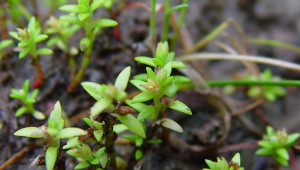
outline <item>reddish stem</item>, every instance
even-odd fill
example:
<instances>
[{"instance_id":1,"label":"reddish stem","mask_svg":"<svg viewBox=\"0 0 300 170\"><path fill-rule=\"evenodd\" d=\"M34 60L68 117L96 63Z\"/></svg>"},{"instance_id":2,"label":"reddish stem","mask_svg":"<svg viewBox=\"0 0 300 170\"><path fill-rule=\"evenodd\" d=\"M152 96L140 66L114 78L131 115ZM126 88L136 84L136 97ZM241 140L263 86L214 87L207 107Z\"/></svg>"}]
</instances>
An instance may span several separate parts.
<instances>
[{"instance_id":1,"label":"reddish stem","mask_svg":"<svg viewBox=\"0 0 300 170\"><path fill-rule=\"evenodd\" d=\"M38 88L42 86L44 82L43 81L44 77L40 62L39 61L37 57L35 60L34 58L34 63L36 68L36 72L37 78L33 85L34 88Z\"/></svg>"},{"instance_id":2,"label":"reddish stem","mask_svg":"<svg viewBox=\"0 0 300 170\"><path fill-rule=\"evenodd\" d=\"M2 40L6 40L8 37L8 33L6 23L6 18L4 10L1 16L1 24L2 36Z\"/></svg>"}]
</instances>

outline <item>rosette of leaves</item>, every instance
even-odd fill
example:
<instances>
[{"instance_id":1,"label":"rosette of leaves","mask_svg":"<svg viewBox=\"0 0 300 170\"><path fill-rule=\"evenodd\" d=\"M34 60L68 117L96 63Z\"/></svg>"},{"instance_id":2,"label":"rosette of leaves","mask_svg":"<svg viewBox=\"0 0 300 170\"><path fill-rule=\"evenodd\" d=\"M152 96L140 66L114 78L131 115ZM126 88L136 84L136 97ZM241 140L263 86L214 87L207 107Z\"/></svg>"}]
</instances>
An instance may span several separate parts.
<instances>
[{"instance_id":1,"label":"rosette of leaves","mask_svg":"<svg viewBox=\"0 0 300 170\"><path fill-rule=\"evenodd\" d=\"M247 95L252 98L256 98L262 95L269 101L272 102L274 102L278 96L279 97L285 96L286 93L284 88L280 86L269 86L265 85L261 87L255 86L250 86L248 92L247 90ZM260 80L265 80L265 81L269 80L273 80L276 81L276 78L274 78L270 69L265 69L260 75ZM258 80L256 75L250 75L248 76L246 76L242 79L247 80Z\"/></svg>"},{"instance_id":2,"label":"rosette of leaves","mask_svg":"<svg viewBox=\"0 0 300 170\"><path fill-rule=\"evenodd\" d=\"M45 34L41 34L41 28L38 22L37 23L34 17L32 17L29 22L28 25L28 27L23 29L18 28L17 31L18 32L11 32L9 33L11 36L19 41L18 45L21 49L19 56L20 59L24 58L27 54L29 54L35 59L37 59L39 55L46 55L51 54L53 53L51 49L47 48L43 48L37 49L37 43L38 43L47 39L49 37Z\"/></svg>"},{"instance_id":3,"label":"rosette of leaves","mask_svg":"<svg viewBox=\"0 0 300 170\"><path fill-rule=\"evenodd\" d=\"M96 20L93 20L93 15L94 11L105 3L105 0L96 0L92 1L88 0L78 0L78 4L77 5L73 4L70 4L64 5L59 8L60 10L76 14L76 16L66 15L59 16L62 21L70 22L69 23L81 26L84 29L86 36L80 40L80 46L81 50L85 52L84 58L82 61L81 66L75 77L75 78L69 87L69 91L71 91L79 84L81 80L85 70L90 62L94 41L96 36L100 29L99 28L116 26L117 22L113 20L105 18L101 18Z\"/></svg>"},{"instance_id":4,"label":"rosette of leaves","mask_svg":"<svg viewBox=\"0 0 300 170\"><path fill-rule=\"evenodd\" d=\"M49 19L46 24L48 27L44 32L49 35L52 35L47 42L47 46L51 46L55 45L65 52L65 53L73 55L77 54L77 50L76 47L69 47L68 43L70 39L70 37L81 27L78 25L70 25L70 23L65 21L60 20L52 16Z\"/></svg>"},{"instance_id":5,"label":"rosette of leaves","mask_svg":"<svg viewBox=\"0 0 300 170\"><path fill-rule=\"evenodd\" d=\"M131 131L141 137L144 138L146 137L144 129L142 124L131 114L122 115L118 114L118 110L114 103L120 103L121 100L127 96L125 90L127 86L129 80L130 74L130 67L126 67L118 76L116 80L114 85L108 84L109 85L103 84L99 84L91 82L85 82L81 83L84 89L97 101L93 106L91 109L91 116L94 117L99 115L105 110L112 114L126 127Z\"/></svg>"},{"instance_id":6,"label":"rosette of leaves","mask_svg":"<svg viewBox=\"0 0 300 170\"><path fill-rule=\"evenodd\" d=\"M60 139L67 138L72 138L76 136L86 135L86 131L83 130L78 128L72 127L64 128L64 121L61 115L61 107L59 102L57 102L54 107L50 115L50 117L47 124L40 127L26 127L19 130L14 133L15 136L23 136L33 138L42 138L45 144L46 148L45 159L47 170L50 170L54 169L60 146Z\"/></svg>"},{"instance_id":7,"label":"rosette of leaves","mask_svg":"<svg viewBox=\"0 0 300 170\"><path fill-rule=\"evenodd\" d=\"M257 156L258 155L265 156L269 155L273 157L276 162L284 166L288 166L289 159L289 155L287 149L290 148L296 144L299 137L300 137L300 133L293 133L288 135L285 130L280 130L276 132L275 132L273 128L267 125L266 129L266 133L263 137L263 141L258 142L258 145L263 147L256 151Z\"/></svg>"},{"instance_id":8,"label":"rosette of leaves","mask_svg":"<svg viewBox=\"0 0 300 170\"><path fill-rule=\"evenodd\" d=\"M13 41L9 39L10 40L4 40L0 42L0 61L5 54L4 49L9 46L13 44Z\"/></svg>"},{"instance_id":9,"label":"rosette of leaves","mask_svg":"<svg viewBox=\"0 0 300 170\"><path fill-rule=\"evenodd\" d=\"M177 76L171 76L172 68L185 68L185 66L182 62L174 61L174 53L168 51L168 42L159 43L156 51L156 57L154 58L142 56L136 57L135 60L140 63L155 67L153 70L149 67L146 68L146 74L141 74L134 77L130 82L142 92L136 96L131 100L126 103L135 109L139 112L137 119L142 122L148 118L151 120L157 120L160 113L168 108L190 115L192 114L191 110L182 102L173 98L181 84L190 81L187 77L183 76L175 75ZM160 124L165 127L172 129L179 132L183 131L180 125L174 121L167 118L165 118L155 122ZM148 105L142 102L150 101L149 100L153 101L153 104Z\"/></svg>"},{"instance_id":10,"label":"rosette of leaves","mask_svg":"<svg viewBox=\"0 0 300 170\"><path fill-rule=\"evenodd\" d=\"M24 105L17 109L16 114L15 112L16 117L18 117L22 115L27 112L28 112L35 118L39 120L42 120L46 118L46 116L42 113L34 108L34 103L36 102L36 98L39 92L39 90L37 89L35 89L31 92L29 92L29 88L30 82L31 81L27 80L23 83L23 88L21 89L14 89L16 88L11 89L11 93L10 96L11 98L15 98L21 100L23 104Z\"/></svg>"},{"instance_id":11,"label":"rosette of leaves","mask_svg":"<svg viewBox=\"0 0 300 170\"><path fill-rule=\"evenodd\" d=\"M219 158L218 156L217 161L218 162L214 162L210 160L208 160L206 159L205 161L209 168L205 168L202 170L244 170L244 168L242 167L240 167L241 162L240 159L240 154L238 153L237 152L229 163L223 157Z\"/></svg>"}]
</instances>

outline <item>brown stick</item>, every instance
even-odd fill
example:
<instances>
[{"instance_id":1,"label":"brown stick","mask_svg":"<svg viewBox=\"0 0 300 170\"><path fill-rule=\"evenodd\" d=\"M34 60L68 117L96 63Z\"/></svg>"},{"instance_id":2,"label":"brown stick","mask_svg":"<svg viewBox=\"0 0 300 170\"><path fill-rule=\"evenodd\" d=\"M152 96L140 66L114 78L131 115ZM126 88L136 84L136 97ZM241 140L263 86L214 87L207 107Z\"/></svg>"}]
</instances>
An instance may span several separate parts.
<instances>
[{"instance_id":1,"label":"brown stick","mask_svg":"<svg viewBox=\"0 0 300 170\"><path fill-rule=\"evenodd\" d=\"M5 162L5 163L0 166L0 170L2 170L6 169L6 168L20 159L26 154L34 149L37 145L36 143L34 144L26 147L17 153L12 157Z\"/></svg>"},{"instance_id":2,"label":"brown stick","mask_svg":"<svg viewBox=\"0 0 300 170\"><path fill-rule=\"evenodd\" d=\"M41 65L38 59L39 58L34 58L33 61L34 59L34 64L36 68L36 71L37 77L36 81L33 86L35 87L33 88L37 88L43 85L43 81L44 77Z\"/></svg>"}]
</instances>

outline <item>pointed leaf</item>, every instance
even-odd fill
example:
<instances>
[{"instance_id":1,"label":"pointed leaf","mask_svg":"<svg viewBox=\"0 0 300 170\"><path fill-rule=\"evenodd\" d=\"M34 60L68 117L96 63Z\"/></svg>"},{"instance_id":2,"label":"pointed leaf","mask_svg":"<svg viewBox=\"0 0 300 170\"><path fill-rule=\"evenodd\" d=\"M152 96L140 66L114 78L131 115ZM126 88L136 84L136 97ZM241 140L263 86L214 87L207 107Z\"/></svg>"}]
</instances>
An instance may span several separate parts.
<instances>
[{"instance_id":1,"label":"pointed leaf","mask_svg":"<svg viewBox=\"0 0 300 170\"><path fill-rule=\"evenodd\" d=\"M71 4L67 4L69 5L64 5L60 7L59 6L59 10L68 12L72 12L77 13L78 12L78 8L77 5Z\"/></svg>"},{"instance_id":2,"label":"pointed leaf","mask_svg":"<svg viewBox=\"0 0 300 170\"><path fill-rule=\"evenodd\" d=\"M232 159L231 161L238 164L239 165L241 165L240 158L240 154L238 153L236 153Z\"/></svg>"},{"instance_id":3,"label":"pointed leaf","mask_svg":"<svg viewBox=\"0 0 300 170\"><path fill-rule=\"evenodd\" d=\"M143 86L147 83L146 82L139 80L130 80L130 81L135 87L144 92L148 92L147 91Z\"/></svg>"},{"instance_id":4,"label":"pointed leaf","mask_svg":"<svg viewBox=\"0 0 300 170\"><path fill-rule=\"evenodd\" d=\"M91 7L90 7L93 12L95 10L102 5L105 1L106 0L94 0L91 5Z\"/></svg>"},{"instance_id":5,"label":"pointed leaf","mask_svg":"<svg viewBox=\"0 0 300 170\"><path fill-rule=\"evenodd\" d=\"M151 79L154 80L156 79L156 76L152 69L150 67L146 67L147 76Z\"/></svg>"},{"instance_id":6,"label":"pointed leaf","mask_svg":"<svg viewBox=\"0 0 300 170\"><path fill-rule=\"evenodd\" d=\"M17 118L18 117L21 116L23 114L27 111L27 108L24 106L21 107L17 110L15 114Z\"/></svg>"},{"instance_id":7,"label":"pointed leaf","mask_svg":"<svg viewBox=\"0 0 300 170\"><path fill-rule=\"evenodd\" d=\"M37 53L39 55L48 55L53 54L53 51L51 49L47 48L42 48L38 50Z\"/></svg>"},{"instance_id":8,"label":"pointed leaf","mask_svg":"<svg viewBox=\"0 0 300 170\"><path fill-rule=\"evenodd\" d=\"M273 155L274 153L273 149L272 149L260 148L262 149L258 149L255 153L256 155L265 156L269 155Z\"/></svg>"},{"instance_id":9,"label":"pointed leaf","mask_svg":"<svg viewBox=\"0 0 300 170\"><path fill-rule=\"evenodd\" d=\"M115 116L120 120L120 122L123 124L127 127L128 127L128 129L139 136L143 138L147 137L146 136L144 129L141 123L131 114L128 114L124 116L118 115Z\"/></svg>"},{"instance_id":10,"label":"pointed leaf","mask_svg":"<svg viewBox=\"0 0 300 170\"><path fill-rule=\"evenodd\" d=\"M143 92L139 94L134 97L131 101L131 103L139 103L147 101L153 98L153 95L151 93L147 92Z\"/></svg>"},{"instance_id":11,"label":"pointed leaf","mask_svg":"<svg viewBox=\"0 0 300 170\"><path fill-rule=\"evenodd\" d=\"M146 108L139 113L137 119L142 122L143 121L147 118L152 116L153 115L157 112L157 110L154 106L150 105L149 104Z\"/></svg>"},{"instance_id":12,"label":"pointed leaf","mask_svg":"<svg viewBox=\"0 0 300 170\"><path fill-rule=\"evenodd\" d=\"M93 105L91 109L91 116L95 117L95 116L99 115L102 111L108 108L109 108L112 103L112 101L108 99L102 99L100 100Z\"/></svg>"},{"instance_id":13,"label":"pointed leaf","mask_svg":"<svg viewBox=\"0 0 300 170\"><path fill-rule=\"evenodd\" d=\"M181 126L176 122L175 121L168 118L164 118L160 120L162 126L163 126L172 130L179 132L183 132L183 130Z\"/></svg>"},{"instance_id":14,"label":"pointed leaf","mask_svg":"<svg viewBox=\"0 0 300 170\"><path fill-rule=\"evenodd\" d=\"M81 21L75 16L67 15L63 15L59 17L60 20L70 23L78 25L81 25Z\"/></svg>"},{"instance_id":15,"label":"pointed leaf","mask_svg":"<svg viewBox=\"0 0 300 170\"><path fill-rule=\"evenodd\" d=\"M66 128L62 130L59 132L58 133L56 137L58 139L65 138L69 138L77 136L86 135L87 133L87 132L79 128L71 127L67 128Z\"/></svg>"},{"instance_id":16,"label":"pointed leaf","mask_svg":"<svg viewBox=\"0 0 300 170\"><path fill-rule=\"evenodd\" d=\"M105 151L106 147L103 147L99 149L94 155L98 160L101 156L102 156Z\"/></svg>"},{"instance_id":17,"label":"pointed leaf","mask_svg":"<svg viewBox=\"0 0 300 170\"><path fill-rule=\"evenodd\" d=\"M90 13L82 13L78 14L78 17L80 21L84 21L86 19L91 16Z\"/></svg>"},{"instance_id":18,"label":"pointed leaf","mask_svg":"<svg viewBox=\"0 0 300 170\"><path fill-rule=\"evenodd\" d=\"M192 115L192 113L190 109L183 103L177 100L172 102L171 102L168 107L174 110L175 110L185 113L189 115Z\"/></svg>"},{"instance_id":19,"label":"pointed leaf","mask_svg":"<svg viewBox=\"0 0 300 170\"><path fill-rule=\"evenodd\" d=\"M123 132L124 131L129 129L124 125L122 124L117 124L113 126L113 131L118 134L119 133Z\"/></svg>"},{"instance_id":20,"label":"pointed leaf","mask_svg":"<svg viewBox=\"0 0 300 170\"><path fill-rule=\"evenodd\" d=\"M11 45L12 43L13 45L13 41L9 39L10 40L4 40L0 42L0 49L3 49Z\"/></svg>"},{"instance_id":21,"label":"pointed leaf","mask_svg":"<svg viewBox=\"0 0 300 170\"><path fill-rule=\"evenodd\" d=\"M9 35L14 38L18 40L18 41L22 41L23 40L19 37L17 32L9 32Z\"/></svg>"},{"instance_id":22,"label":"pointed leaf","mask_svg":"<svg viewBox=\"0 0 300 170\"><path fill-rule=\"evenodd\" d=\"M284 148L280 148L276 150L276 153L281 157L287 160L289 160L289 155L288 151Z\"/></svg>"},{"instance_id":23,"label":"pointed leaf","mask_svg":"<svg viewBox=\"0 0 300 170\"><path fill-rule=\"evenodd\" d=\"M153 61L153 58L148 57L144 56L137 56L139 57L135 57L135 61L139 62L140 63L148 65L154 67L156 67L156 65Z\"/></svg>"},{"instance_id":24,"label":"pointed leaf","mask_svg":"<svg viewBox=\"0 0 300 170\"><path fill-rule=\"evenodd\" d=\"M174 61L170 62L172 63L172 68L185 68L185 64L179 61Z\"/></svg>"},{"instance_id":25,"label":"pointed leaf","mask_svg":"<svg viewBox=\"0 0 300 170\"><path fill-rule=\"evenodd\" d=\"M45 158L47 170L51 170L54 169L55 163L57 158L58 152L58 147L49 147L46 152L45 154Z\"/></svg>"},{"instance_id":26,"label":"pointed leaf","mask_svg":"<svg viewBox=\"0 0 300 170\"><path fill-rule=\"evenodd\" d=\"M103 131L101 130L96 130L98 131L93 131L94 136L98 142L100 142L102 138L103 134Z\"/></svg>"},{"instance_id":27,"label":"pointed leaf","mask_svg":"<svg viewBox=\"0 0 300 170\"><path fill-rule=\"evenodd\" d=\"M87 162L82 162L78 164L73 168L77 170L78 169L83 169L88 167L91 165Z\"/></svg>"},{"instance_id":28,"label":"pointed leaf","mask_svg":"<svg viewBox=\"0 0 300 170\"><path fill-rule=\"evenodd\" d=\"M125 103L139 112L140 112L146 108L148 106L146 104L142 103L132 103L131 100L126 100Z\"/></svg>"},{"instance_id":29,"label":"pointed leaf","mask_svg":"<svg viewBox=\"0 0 300 170\"><path fill-rule=\"evenodd\" d=\"M24 48L19 54L19 59L21 59L25 57L30 51L32 49L28 48Z\"/></svg>"},{"instance_id":30,"label":"pointed leaf","mask_svg":"<svg viewBox=\"0 0 300 170\"><path fill-rule=\"evenodd\" d=\"M118 90L123 91L126 89L129 79L131 70L131 67L127 66L129 67L127 67L123 70L121 72L118 76L115 82L115 85L114 85Z\"/></svg>"},{"instance_id":31,"label":"pointed leaf","mask_svg":"<svg viewBox=\"0 0 300 170\"><path fill-rule=\"evenodd\" d=\"M100 157L100 163L103 168L105 168L107 164L108 160L108 157L105 153L101 155L103 156Z\"/></svg>"},{"instance_id":32,"label":"pointed leaf","mask_svg":"<svg viewBox=\"0 0 300 170\"><path fill-rule=\"evenodd\" d=\"M37 135L37 133L35 135L35 131L36 132L40 131L40 128L36 127L25 127L27 128L23 128L19 130L14 133L15 136L22 136L34 138L40 138L43 136L40 134Z\"/></svg>"},{"instance_id":33,"label":"pointed leaf","mask_svg":"<svg viewBox=\"0 0 300 170\"><path fill-rule=\"evenodd\" d=\"M80 144L80 141L78 141L78 137L74 137L74 138L69 139L66 145L63 146L63 149L69 149L76 146Z\"/></svg>"},{"instance_id":34,"label":"pointed leaf","mask_svg":"<svg viewBox=\"0 0 300 170\"><path fill-rule=\"evenodd\" d=\"M104 95L104 93L107 87L106 85L101 85L97 83L91 82L85 82L81 83L82 87L96 100L100 100Z\"/></svg>"},{"instance_id":35,"label":"pointed leaf","mask_svg":"<svg viewBox=\"0 0 300 170\"><path fill-rule=\"evenodd\" d=\"M105 27L111 27L116 26L119 24L114 20L110 19L106 19L106 18L104 19L99 19L94 23L94 27L100 27L98 28Z\"/></svg>"},{"instance_id":36,"label":"pointed leaf","mask_svg":"<svg viewBox=\"0 0 300 170\"><path fill-rule=\"evenodd\" d=\"M41 112L36 110L33 112L33 117L38 120L43 120L47 117Z\"/></svg>"},{"instance_id":37,"label":"pointed leaf","mask_svg":"<svg viewBox=\"0 0 300 170\"><path fill-rule=\"evenodd\" d=\"M40 34L36 37L35 38L34 42L37 43L42 41L48 38L48 35L44 34Z\"/></svg>"}]
</instances>

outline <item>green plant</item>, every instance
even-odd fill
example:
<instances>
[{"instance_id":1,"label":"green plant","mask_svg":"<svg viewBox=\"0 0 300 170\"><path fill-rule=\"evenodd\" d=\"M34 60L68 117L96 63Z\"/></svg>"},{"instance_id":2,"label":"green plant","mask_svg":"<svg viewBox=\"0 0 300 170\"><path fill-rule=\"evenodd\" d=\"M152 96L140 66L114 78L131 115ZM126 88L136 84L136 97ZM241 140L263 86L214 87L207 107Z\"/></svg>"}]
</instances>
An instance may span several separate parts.
<instances>
[{"instance_id":1,"label":"green plant","mask_svg":"<svg viewBox=\"0 0 300 170\"><path fill-rule=\"evenodd\" d=\"M262 95L268 100L268 101L273 102L275 101L277 97L281 97L285 95L286 93L284 88L280 86L272 86L264 85L262 88L258 86L250 86L248 92L247 90L247 95L252 98L256 98ZM267 69L266 69L260 74L259 79L259 80L264 81L276 80L273 76L271 70ZM253 75L248 75L243 78L245 80L258 80L257 76Z\"/></svg>"},{"instance_id":2,"label":"green plant","mask_svg":"<svg viewBox=\"0 0 300 170\"><path fill-rule=\"evenodd\" d=\"M5 54L4 50L3 52L4 49L14 43L13 42L12 40L4 40L0 42L0 61Z\"/></svg>"},{"instance_id":3,"label":"green plant","mask_svg":"<svg viewBox=\"0 0 300 170\"><path fill-rule=\"evenodd\" d=\"M206 159L205 161L209 167L209 169L207 168L202 169L205 170L244 170L244 168L242 167L240 167L241 162L240 159L240 154L238 153L237 152L229 163L223 157L221 158L218 157L217 160L217 162L212 162L214 161L208 160Z\"/></svg>"},{"instance_id":4,"label":"green plant","mask_svg":"<svg viewBox=\"0 0 300 170\"><path fill-rule=\"evenodd\" d=\"M46 55L54 53L48 48L43 48L37 49L37 43L38 43L47 39L49 37L45 34L41 34L41 28L38 22L37 23L34 17L32 17L29 22L27 28L22 29L18 28L16 32L11 32L9 33L11 36L19 41L18 45L21 49L20 53L19 54L19 59L25 58L24 57L28 54L30 54L35 65L37 74L37 78L36 82L34 86L37 87L43 84L43 74L41 66L39 60L39 55Z\"/></svg>"},{"instance_id":5,"label":"green plant","mask_svg":"<svg viewBox=\"0 0 300 170\"><path fill-rule=\"evenodd\" d=\"M51 170L54 169L56 160L57 159L60 146L60 139L67 138L71 138L77 136L85 135L88 133L87 132L81 129L72 127L64 128L64 120L62 119L61 112L61 107L59 102L57 102L54 107L50 115L50 117L47 124L39 127L26 127L19 130L14 133L15 136L23 136L33 138L42 138L44 142L44 144L46 148L45 156L45 160L47 168L47 170Z\"/></svg>"},{"instance_id":6,"label":"green plant","mask_svg":"<svg viewBox=\"0 0 300 170\"><path fill-rule=\"evenodd\" d=\"M275 132L273 128L271 126L267 126L266 129L266 133L263 137L263 140L262 140L257 144L262 147L256 151L256 155L265 156L269 155L273 157L276 162L284 166L288 166L289 156L287 149L290 148L296 144L299 137L300 137L300 133L287 134L285 130L279 130Z\"/></svg>"},{"instance_id":7,"label":"green plant","mask_svg":"<svg viewBox=\"0 0 300 170\"><path fill-rule=\"evenodd\" d=\"M101 0L96 1L82 0L78 0L78 5L72 4L65 5L59 8L60 10L72 13L76 13L77 14L74 18L74 16L66 15L60 16L60 19L69 23L81 26L84 29L86 37L82 38L80 42L80 46L81 50L85 53L79 70L76 75L74 79L71 83L68 88L69 91L73 91L77 86L80 82L85 71L90 62L90 59L92 55L93 46L95 38L100 29L99 28L116 26L117 22L113 20L109 19L98 19L94 21L93 18L93 14L96 9L101 6L103 6L105 1Z\"/></svg>"},{"instance_id":8,"label":"green plant","mask_svg":"<svg viewBox=\"0 0 300 170\"><path fill-rule=\"evenodd\" d=\"M15 114L17 118L27 112L29 112L35 118L39 120L42 120L46 118L46 116L42 113L34 108L34 106L33 106L36 101L36 98L39 92L39 90L37 89L33 90L30 94L29 90L29 86L30 84L29 80L26 80L23 85L23 88L21 89L14 89L14 87L11 91L11 93L10 97L15 98L21 100L24 106L21 107L19 107Z\"/></svg>"}]
</instances>

